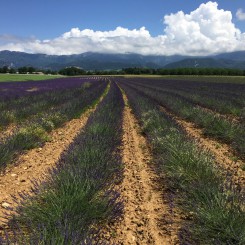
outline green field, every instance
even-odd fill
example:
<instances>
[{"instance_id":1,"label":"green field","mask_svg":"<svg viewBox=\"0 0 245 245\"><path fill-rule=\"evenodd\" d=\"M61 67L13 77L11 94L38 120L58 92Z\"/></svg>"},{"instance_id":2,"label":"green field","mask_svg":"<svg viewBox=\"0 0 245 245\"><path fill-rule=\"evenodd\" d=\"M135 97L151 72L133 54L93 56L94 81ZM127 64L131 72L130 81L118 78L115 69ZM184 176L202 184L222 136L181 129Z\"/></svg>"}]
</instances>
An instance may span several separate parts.
<instances>
[{"instance_id":1,"label":"green field","mask_svg":"<svg viewBox=\"0 0 245 245\"><path fill-rule=\"evenodd\" d=\"M0 74L0 82L18 81L29 81L44 80L58 78L63 76L57 75L46 75L28 74Z\"/></svg>"}]
</instances>

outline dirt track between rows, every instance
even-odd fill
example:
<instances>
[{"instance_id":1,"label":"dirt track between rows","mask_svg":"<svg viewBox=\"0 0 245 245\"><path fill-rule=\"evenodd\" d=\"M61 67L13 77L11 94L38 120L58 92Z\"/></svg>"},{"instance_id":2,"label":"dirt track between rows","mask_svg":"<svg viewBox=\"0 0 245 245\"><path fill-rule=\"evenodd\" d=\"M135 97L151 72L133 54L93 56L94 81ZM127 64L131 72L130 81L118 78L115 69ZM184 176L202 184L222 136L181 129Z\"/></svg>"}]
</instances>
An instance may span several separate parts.
<instances>
[{"instance_id":1,"label":"dirt track between rows","mask_svg":"<svg viewBox=\"0 0 245 245\"><path fill-rule=\"evenodd\" d=\"M121 244L125 245L130 244L154 244L158 245L171 244L178 244L177 237L177 224L173 219L177 220L174 216L173 211L164 196L164 186L159 182L159 178L154 171L150 152L145 139L140 133L140 129L138 124L128 105L126 96L124 94L125 105L123 127L124 134L123 139L123 148L124 178L120 187L122 197L124 201L124 213L121 222L116 225L116 233L115 244Z\"/></svg>"},{"instance_id":2,"label":"dirt track between rows","mask_svg":"<svg viewBox=\"0 0 245 245\"><path fill-rule=\"evenodd\" d=\"M9 214L13 212L13 211L8 210L9 208L13 209L18 205L13 200L12 196L15 196L17 200L21 200L18 194L23 192L30 193L31 189L33 186L32 180L36 180L39 182L44 181L51 168L53 168L58 161L61 155L68 147L73 141L76 136L82 129L85 125L90 115L96 108L96 106L89 109L78 119L74 119L68 122L62 127L52 131L50 134L51 142L46 142L43 147L30 150L23 154L10 166L6 168L5 172L0 175L0 231L1 233L1 228L6 220L3 218L5 213ZM100 100L101 101L103 97L101 97Z\"/></svg>"}]
</instances>

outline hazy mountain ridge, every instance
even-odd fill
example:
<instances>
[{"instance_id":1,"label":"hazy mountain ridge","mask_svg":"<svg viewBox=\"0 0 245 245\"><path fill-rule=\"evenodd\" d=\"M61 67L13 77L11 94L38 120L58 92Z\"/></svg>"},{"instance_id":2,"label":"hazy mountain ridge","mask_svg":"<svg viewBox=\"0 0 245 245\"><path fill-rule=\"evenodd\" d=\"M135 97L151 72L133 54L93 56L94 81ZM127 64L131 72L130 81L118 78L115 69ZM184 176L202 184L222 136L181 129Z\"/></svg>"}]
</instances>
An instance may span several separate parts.
<instances>
[{"instance_id":1,"label":"hazy mountain ridge","mask_svg":"<svg viewBox=\"0 0 245 245\"><path fill-rule=\"evenodd\" d=\"M241 69L245 69L245 59L240 61L239 60L235 60L219 58L213 57L214 58L208 57L209 58L204 57L206 58L189 58L181 60L182 61L173 62L164 66L164 68L183 68L183 67L187 68L191 68L195 67L200 68L224 68Z\"/></svg>"},{"instance_id":2,"label":"hazy mountain ridge","mask_svg":"<svg viewBox=\"0 0 245 245\"><path fill-rule=\"evenodd\" d=\"M65 67L74 66L82 68L86 70L96 70L119 69L130 67L168 68L191 67L208 67L231 68L245 69L245 51L240 51L229 53L225 53L214 56L202 57L191 57L178 55L168 56L157 56L151 55L145 56L143 55L130 53L126 54L106 54L89 52L75 55L62 55L30 54L22 52L8 51L0 51L0 67L7 65L16 68L24 66L32 66L36 68L45 69L58 70Z\"/></svg>"}]
</instances>

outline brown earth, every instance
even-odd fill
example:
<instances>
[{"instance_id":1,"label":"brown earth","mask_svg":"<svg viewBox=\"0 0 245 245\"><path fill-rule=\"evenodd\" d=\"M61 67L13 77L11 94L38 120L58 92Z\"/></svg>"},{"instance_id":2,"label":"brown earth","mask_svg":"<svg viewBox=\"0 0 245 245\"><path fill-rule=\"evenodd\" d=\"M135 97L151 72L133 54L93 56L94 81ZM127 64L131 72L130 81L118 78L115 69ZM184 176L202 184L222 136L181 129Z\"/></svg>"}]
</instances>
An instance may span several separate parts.
<instances>
[{"instance_id":1,"label":"brown earth","mask_svg":"<svg viewBox=\"0 0 245 245\"><path fill-rule=\"evenodd\" d=\"M49 168L50 169L55 166L60 157L61 153L64 152L73 141L76 136L82 129L85 125L90 115L96 108L96 106L89 109L78 119L74 119L68 122L62 127L52 131L50 134L51 141L46 143L42 148L38 148L34 149L28 151L22 155L10 166L0 175L0 230L3 225L5 220L3 217L5 213L9 214L14 211L7 210L9 208L14 208L18 205L13 200L12 196L16 196L18 201L20 200L19 193L24 192L29 193L33 185L32 182L34 180L43 181L49 172ZM103 98L103 95L100 99L100 102Z\"/></svg>"},{"instance_id":2,"label":"brown earth","mask_svg":"<svg viewBox=\"0 0 245 245\"><path fill-rule=\"evenodd\" d=\"M138 124L128 105L126 96L124 95L125 104L126 104L124 112L123 127L124 134L123 138L122 155L124 166L124 179L119 187L124 203L124 213L122 219L112 228L115 238L114 240L115 244L154 244L158 245L171 244L178 244L177 232L179 228L178 223L179 221L173 207L169 204L169 200L167 200L167 194L166 189L163 185L163 181L157 175L154 170L154 166L152 162L151 153L144 137L139 133L140 129Z\"/></svg>"},{"instance_id":3,"label":"brown earth","mask_svg":"<svg viewBox=\"0 0 245 245\"><path fill-rule=\"evenodd\" d=\"M172 117L187 133L191 138L195 139L198 145L203 148L207 150L211 153L215 160L216 164L223 170L226 171L223 173L228 180L230 179L239 189L244 189L245 185L245 171L242 170L242 168L245 164L243 161L238 159L232 152L233 152L229 145L222 143L208 137L204 136L202 129L198 128L194 123L188 122L179 117L178 117L165 108L161 106L162 111Z\"/></svg>"},{"instance_id":4,"label":"brown earth","mask_svg":"<svg viewBox=\"0 0 245 245\"><path fill-rule=\"evenodd\" d=\"M9 125L6 127L2 129L0 129L0 142L4 142L4 140L14 134L14 132L17 128L18 127L14 124L10 124L12 125Z\"/></svg>"}]
</instances>

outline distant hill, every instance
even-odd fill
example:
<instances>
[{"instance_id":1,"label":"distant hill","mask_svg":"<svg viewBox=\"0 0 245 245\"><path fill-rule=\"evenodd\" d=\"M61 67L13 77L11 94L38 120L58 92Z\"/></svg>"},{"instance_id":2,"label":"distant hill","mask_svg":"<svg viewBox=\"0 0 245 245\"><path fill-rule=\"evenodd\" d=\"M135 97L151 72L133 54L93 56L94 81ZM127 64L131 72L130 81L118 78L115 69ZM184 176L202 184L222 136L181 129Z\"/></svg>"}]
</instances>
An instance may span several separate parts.
<instances>
[{"instance_id":1,"label":"distant hill","mask_svg":"<svg viewBox=\"0 0 245 245\"><path fill-rule=\"evenodd\" d=\"M65 67L75 66L87 70L101 70L120 69L130 67L169 68L186 67L211 67L234 68L245 69L245 51L241 51L237 52L220 54L215 56L203 57L191 57L178 55L168 56L146 56L132 53L126 54L105 54L89 52L76 55L60 55L30 54L22 52L6 51L0 51L0 67L7 65L16 68L24 66L32 66L41 69L45 69L58 70Z\"/></svg>"},{"instance_id":2,"label":"distant hill","mask_svg":"<svg viewBox=\"0 0 245 245\"><path fill-rule=\"evenodd\" d=\"M224 59L228 60L241 61L245 61L245 51L236 51L238 52L225 53L214 56L215 59Z\"/></svg>"},{"instance_id":3,"label":"distant hill","mask_svg":"<svg viewBox=\"0 0 245 245\"><path fill-rule=\"evenodd\" d=\"M34 54L29 54L21 52L5 51L0 51L0 67L5 65L10 66L17 68L23 66L31 66L42 69L47 69L58 70L62 68L67 67L74 66L82 68L86 70L97 70L116 69L120 69L128 67L142 67L159 68L171 62L174 62L183 59L183 56L145 56L137 54L105 54L88 52L86 53L75 55L62 55L60 56L56 55Z\"/></svg>"},{"instance_id":4,"label":"distant hill","mask_svg":"<svg viewBox=\"0 0 245 245\"><path fill-rule=\"evenodd\" d=\"M211 57L213 58L189 58L181 60L182 61L173 62L164 66L164 68L195 68L193 67L202 68L228 68L241 69L245 69L245 59L240 61L238 60L225 59L216 57Z\"/></svg>"}]
</instances>

